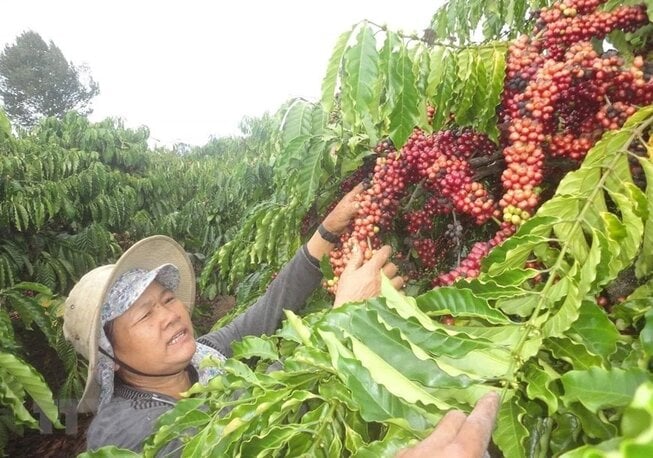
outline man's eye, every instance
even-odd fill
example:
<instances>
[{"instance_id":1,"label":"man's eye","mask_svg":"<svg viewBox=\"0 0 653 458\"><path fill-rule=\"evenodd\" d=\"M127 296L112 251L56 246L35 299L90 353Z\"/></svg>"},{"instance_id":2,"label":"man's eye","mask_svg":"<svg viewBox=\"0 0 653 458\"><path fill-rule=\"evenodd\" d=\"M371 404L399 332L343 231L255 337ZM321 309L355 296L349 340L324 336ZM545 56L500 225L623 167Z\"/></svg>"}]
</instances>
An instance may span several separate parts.
<instances>
[{"instance_id":1,"label":"man's eye","mask_svg":"<svg viewBox=\"0 0 653 458\"><path fill-rule=\"evenodd\" d=\"M170 295L168 296L164 299L165 304L166 303L169 303L173 301L174 301L175 297L174 295Z\"/></svg>"},{"instance_id":2,"label":"man's eye","mask_svg":"<svg viewBox=\"0 0 653 458\"><path fill-rule=\"evenodd\" d=\"M140 319L139 321L145 320L147 318L151 315L151 310L148 310Z\"/></svg>"}]
</instances>

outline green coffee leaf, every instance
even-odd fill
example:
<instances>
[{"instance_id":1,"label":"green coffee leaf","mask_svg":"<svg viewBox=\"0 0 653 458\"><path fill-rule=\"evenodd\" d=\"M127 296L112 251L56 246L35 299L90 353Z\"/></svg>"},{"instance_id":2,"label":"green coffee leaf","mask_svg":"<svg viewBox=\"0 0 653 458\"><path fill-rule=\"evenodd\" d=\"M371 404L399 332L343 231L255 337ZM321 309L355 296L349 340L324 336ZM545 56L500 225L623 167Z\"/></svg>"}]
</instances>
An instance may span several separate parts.
<instances>
[{"instance_id":1,"label":"green coffee leaf","mask_svg":"<svg viewBox=\"0 0 653 458\"><path fill-rule=\"evenodd\" d=\"M482 319L494 324L508 324L512 322L502 313L498 310L492 308L488 305L487 301L477 297L468 289L448 287L441 287L428 292L416 298L417 305L420 309L428 314L433 316L452 315L456 317L472 317Z\"/></svg>"},{"instance_id":2,"label":"green coffee leaf","mask_svg":"<svg viewBox=\"0 0 653 458\"><path fill-rule=\"evenodd\" d=\"M97 449L98 450L86 451L76 456L79 458L135 458L142 457L142 454L130 450L122 449L118 447L114 446L108 446Z\"/></svg>"},{"instance_id":3,"label":"green coffee leaf","mask_svg":"<svg viewBox=\"0 0 653 458\"><path fill-rule=\"evenodd\" d=\"M645 223L641 251L635 265L637 278L641 278L649 272L653 270L653 210L649 210ZM653 165L649 159L639 158L639 163L643 170L648 184L653 182ZM646 186L646 198L650 206L653 202L653 186Z\"/></svg>"},{"instance_id":4,"label":"green coffee leaf","mask_svg":"<svg viewBox=\"0 0 653 458\"><path fill-rule=\"evenodd\" d=\"M313 105L307 102L300 100L295 100L286 113L282 127L282 136L284 148L289 148L294 141L294 145L301 144L311 135L312 119Z\"/></svg>"},{"instance_id":5,"label":"green coffee leaf","mask_svg":"<svg viewBox=\"0 0 653 458\"><path fill-rule=\"evenodd\" d=\"M373 32L367 24L363 24L358 31L356 44L345 51L344 60L345 77L342 92L343 108L347 106L353 108L344 110L345 121L353 125L358 120L369 113L375 102L376 94L372 91L376 86L376 81L379 76L379 70L378 66L379 56L376 47L376 40ZM376 118L376 114L372 113L372 119Z\"/></svg>"},{"instance_id":6,"label":"green coffee leaf","mask_svg":"<svg viewBox=\"0 0 653 458\"><path fill-rule=\"evenodd\" d=\"M653 355L653 307L646 312L645 317L645 324L643 329L641 330L639 338L645 353L650 359Z\"/></svg>"},{"instance_id":7,"label":"green coffee leaf","mask_svg":"<svg viewBox=\"0 0 653 458\"><path fill-rule=\"evenodd\" d=\"M205 425L210 420L210 416L200 409L206 400L190 398L180 400L171 411L164 413L157 421L157 428L152 436L150 436L145 443L143 449L143 454L154 454L163 446L172 440L176 439L185 434L194 433L194 431L189 429Z\"/></svg>"},{"instance_id":8,"label":"green coffee leaf","mask_svg":"<svg viewBox=\"0 0 653 458\"><path fill-rule=\"evenodd\" d=\"M26 392L34 401L38 405L40 409L55 426L60 428L62 426L58 419L58 409L52 398L52 394L42 375L37 372L33 367L14 355L0 351L0 378L6 380L7 375L11 377L16 385L20 387L20 390ZM36 422L33 418L22 405L24 401L23 396L18 397L13 393L6 381L0 384L6 390L2 393L2 397L10 401L15 413L20 421L30 425L35 426Z\"/></svg>"},{"instance_id":9,"label":"green coffee leaf","mask_svg":"<svg viewBox=\"0 0 653 458\"><path fill-rule=\"evenodd\" d=\"M292 438L303 432L295 425L275 425L260 432L259 434L253 435L246 440L244 440L240 449L242 456L253 457L265 457L285 447Z\"/></svg>"},{"instance_id":10,"label":"green coffee leaf","mask_svg":"<svg viewBox=\"0 0 653 458\"><path fill-rule=\"evenodd\" d=\"M338 79L339 72L346 47L353 32L354 28L345 32L340 35L337 40L330 58L329 59L325 76L322 83L322 94L321 101L325 111L328 112L332 110L335 91Z\"/></svg>"},{"instance_id":11,"label":"green coffee leaf","mask_svg":"<svg viewBox=\"0 0 653 458\"><path fill-rule=\"evenodd\" d=\"M505 456L514 457L525 457L525 440L529 434L522 422L526 411L522 406L518 397L516 396L507 402L503 402L499 411L496 425L496 429L493 435L494 440Z\"/></svg>"},{"instance_id":12,"label":"green coffee leaf","mask_svg":"<svg viewBox=\"0 0 653 458\"><path fill-rule=\"evenodd\" d=\"M341 332L347 337L355 338L359 342L365 342L365 352L370 356L376 355L385 361L388 365L402 373L403 376L423 386L432 388L447 387L461 387L469 384L469 380L465 377L451 377L440 368L434 360L429 358L427 354L418 346L405 339L399 330L384 326L375 312L362 309L358 303L327 314L323 322L324 327L337 335ZM374 377L374 372L370 371Z\"/></svg>"},{"instance_id":13,"label":"green coffee leaf","mask_svg":"<svg viewBox=\"0 0 653 458\"><path fill-rule=\"evenodd\" d=\"M556 393L552 392L549 385L554 379L534 362L529 362L524 369L524 374L526 386L526 391L529 398L534 399L540 399L547 405L549 414L552 415L558 411L558 399Z\"/></svg>"},{"instance_id":14,"label":"green coffee leaf","mask_svg":"<svg viewBox=\"0 0 653 458\"><path fill-rule=\"evenodd\" d=\"M392 81L397 83L397 89L391 92L396 97L388 101L392 109L389 118L389 134L395 145L402 145L410 135L414 127L419 123L418 100L418 96L416 88L416 79L413 70L413 64L405 49L402 48L397 58L392 61L392 65L390 69L392 73Z\"/></svg>"},{"instance_id":15,"label":"green coffee leaf","mask_svg":"<svg viewBox=\"0 0 653 458\"><path fill-rule=\"evenodd\" d=\"M555 426L551 433L549 445L552 453L556 454L569 450L577 444L579 436L581 433L581 424L579 419L571 413L566 412L554 416Z\"/></svg>"},{"instance_id":16,"label":"green coffee leaf","mask_svg":"<svg viewBox=\"0 0 653 458\"><path fill-rule=\"evenodd\" d=\"M473 338L463 332L457 332L453 330L438 329L431 331L426 329L413 317L405 319L395 313L393 313L386 307L382 299L368 301L367 305L375 310L383 321L389 325L400 330L403 337L426 352L433 356L446 355L454 358L463 356L473 349L489 348L494 346L494 342L486 338Z\"/></svg>"},{"instance_id":17,"label":"green coffee leaf","mask_svg":"<svg viewBox=\"0 0 653 458\"><path fill-rule=\"evenodd\" d=\"M588 369L597 365L601 365L602 361L600 357L590 353L584 345L576 343L568 338L565 337L561 338L550 338L545 341L545 348L551 352L555 357L571 364L576 369L581 370Z\"/></svg>"},{"instance_id":18,"label":"green coffee leaf","mask_svg":"<svg viewBox=\"0 0 653 458\"><path fill-rule=\"evenodd\" d=\"M588 301L583 301L579 310L579 314L578 318L566 332L566 334L582 342L591 353L602 356L606 358L616 351L616 343L619 337L619 333L614 324L607 316L605 312L595 303Z\"/></svg>"},{"instance_id":19,"label":"green coffee leaf","mask_svg":"<svg viewBox=\"0 0 653 458\"><path fill-rule=\"evenodd\" d=\"M628 405L632 399L637 388L640 384L650 379L650 374L640 369L634 369L624 370L616 368L610 369L604 369L597 367L592 367L586 370L580 371L575 370L564 374L561 378L565 393L562 397L563 402L568 405L574 402L580 402L595 414L601 409L609 407L622 407Z\"/></svg>"},{"instance_id":20,"label":"green coffee leaf","mask_svg":"<svg viewBox=\"0 0 653 458\"><path fill-rule=\"evenodd\" d=\"M546 322L542 328L542 335L545 337L560 337L573 323L578 317L581 301L584 296L574 282L565 280L567 284L567 296L557 312L554 313Z\"/></svg>"},{"instance_id":21,"label":"green coffee leaf","mask_svg":"<svg viewBox=\"0 0 653 458\"><path fill-rule=\"evenodd\" d=\"M245 336L242 340L232 343L233 357L239 359L246 359L254 357L260 358L266 360L279 360L279 355L276 347L271 340L255 336Z\"/></svg>"},{"instance_id":22,"label":"green coffee leaf","mask_svg":"<svg viewBox=\"0 0 653 458\"><path fill-rule=\"evenodd\" d=\"M396 368L387 363L384 358L373 351L356 338L348 337L351 341L353 354L370 373L371 377L380 384L387 388L389 392L409 403L415 403L419 402L426 406L431 405L435 406L441 410L446 410L450 408L449 405L433 396L420 385L411 381L406 376Z\"/></svg>"},{"instance_id":23,"label":"green coffee leaf","mask_svg":"<svg viewBox=\"0 0 653 458\"><path fill-rule=\"evenodd\" d=\"M526 234L521 236L518 234L506 240L501 246L494 249L485 259L482 264L483 271L486 271L494 278L516 268L522 268L537 245L547 243L548 239L543 236Z\"/></svg>"},{"instance_id":24,"label":"green coffee leaf","mask_svg":"<svg viewBox=\"0 0 653 458\"><path fill-rule=\"evenodd\" d=\"M338 371L338 375L350 390L354 401L358 404L360 412L362 418L369 422L389 422L406 428L410 427L419 430L423 430L427 428L440 417L429 413L417 405L405 403L402 398L394 395L384 386L377 382L359 360L354 359L354 354L343 346L337 337L332 333L320 330L320 334L329 348L334 364Z\"/></svg>"}]
</instances>

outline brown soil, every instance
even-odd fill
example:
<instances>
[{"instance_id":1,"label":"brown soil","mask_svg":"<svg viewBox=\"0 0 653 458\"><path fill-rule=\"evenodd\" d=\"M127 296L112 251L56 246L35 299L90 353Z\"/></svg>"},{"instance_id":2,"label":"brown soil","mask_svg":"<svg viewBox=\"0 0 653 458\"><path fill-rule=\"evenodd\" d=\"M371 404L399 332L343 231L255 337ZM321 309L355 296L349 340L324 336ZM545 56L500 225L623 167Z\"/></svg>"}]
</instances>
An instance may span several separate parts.
<instances>
[{"instance_id":1,"label":"brown soil","mask_svg":"<svg viewBox=\"0 0 653 458\"><path fill-rule=\"evenodd\" d=\"M215 323L218 320L228 313L236 305L235 297L231 296L218 296L212 301L207 303L206 301L198 301L196 307L198 313L194 313L193 320L196 333L199 336L208 332Z\"/></svg>"},{"instance_id":2,"label":"brown soil","mask_svg":"<svg viewBox=\"0 0 653 458\"><path fill-rule=\"evenodd\" d=\"M84 415L80 414L77 419L77 424L75 430L68 433L64 430L53 429L51 433L44 433L34 430L26 430L24 436L20 437L15 437L10 440L5 451L9 457L60 458L74 457L85 451L85 433L92 418L92 415Z\"/></svg>"}]
</instances>

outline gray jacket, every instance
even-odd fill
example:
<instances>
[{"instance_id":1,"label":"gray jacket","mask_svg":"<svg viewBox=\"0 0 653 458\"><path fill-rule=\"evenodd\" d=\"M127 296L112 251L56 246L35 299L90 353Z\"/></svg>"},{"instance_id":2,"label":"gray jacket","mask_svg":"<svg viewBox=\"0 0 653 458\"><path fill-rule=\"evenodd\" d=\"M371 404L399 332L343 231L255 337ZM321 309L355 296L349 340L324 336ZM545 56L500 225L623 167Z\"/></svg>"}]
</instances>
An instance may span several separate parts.
<instances>
[{"instance_id":1,"label":"gray jacket","mask_svg":"<svg viewBox=\"0 0 653 458\"><path fill-rule=\"evenodd\" d=\"M302 246L271 283L263 296L243 313L226 326L217 331L201 336L197 341L214 348L227 357L232 356L231 343L249 335L272 334L280 324L284 309L297 311L317 287L322 277L317 260ZM173 407L177 400L164 394L139 390L121 383L117 377L112 399L93 419L87 432L87 450L93 450L108 445L138 451L142 449L144 439L152 433L158 417ZM193 367L189 366L193 383L197 380L197 374ZM174 450L169 446L163 451L163 455ZM172 444L176 448L180 444Z\"/></svg>"}]
</instances>

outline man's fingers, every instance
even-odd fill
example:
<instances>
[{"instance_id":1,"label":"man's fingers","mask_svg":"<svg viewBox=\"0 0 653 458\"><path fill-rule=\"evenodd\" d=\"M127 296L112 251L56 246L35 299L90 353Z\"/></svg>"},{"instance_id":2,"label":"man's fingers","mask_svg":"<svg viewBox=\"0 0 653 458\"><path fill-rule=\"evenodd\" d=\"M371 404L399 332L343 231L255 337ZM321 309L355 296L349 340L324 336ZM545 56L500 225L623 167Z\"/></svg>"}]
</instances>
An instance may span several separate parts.
<instances>
[{"instance_id":1,"label":"man's fingers","mask_svg":"<svg viewBox=\"0 0 653 458\"><path fill-rule=\"evenodd\" d=\"M388 245L384 245L376 252L368 262L368 263L373 270L380 270L386 263L390 256L392 252L392 248Z\"/></svg>"},{"instance_id":2,"label":"man's fingers","mask_svg":"<svg viewBox=\"0 0 653 458\"><path fill-rule=\"evenodd\" d=\"M488 423L492 428L500 406L500 397L498 393L493 391L486 394L479 400L469 416L469 419L477 420L478 419Z\"/></svg>"},{"instance_id":3,"label":"man's fingers","mask_svg":"<svg viewBox=\"0 0 653 458\"><path fill-rule=\"evenodd\" d=\"M447 413L438 424L435 430L426 438L415 447L416 449L439 450L443 448L453 440L458 434L466 419L466 415L462 412L458 410L452 410Z\"/></svg>"},{"instance_id":4,"label":"man's fingers","mask_svg":"<svg viewBox=\"0 0 653 458\"><path fill-rule=\"evenodd\" d=\"M339 203L339 205L347 205L348 211L356 213L358 207L354 204L357 204L356 199L357 196L364 191L364 186L360 183L359 183L343 197Z\"/></svg>"},{"instance_id":5,"label":"man's fingers","mask_svg":"<svg viewBox=\"0 0 653 458\"><path fill-rule=\"evenodd\" d=\"M392 262L388 262L383 266L382 270L386 277L391 278L392 278L396 275L398 271L398 267L393 263Z\"/></svg>"},{"instance_id":6,"label":"man's fingers","mask_svg":"<svg viewBox=\"0 0 653 458\"><path fill-rule=\"evenodd\" d=\"M363 259L363 255L362 251L359 246L355 244L352 249L352 254L344 269L344 272L353 271L357 269L362 265Z\"/></svg>"},{"instance_id":7,"label":"man's fingers","mask_svg":"<svg viewBox=\"0 0 653 458\"><path fill-rule=\"evenodd\" d=\"M396 276L392 278L391 277L390 281L392 285L395 289L400 290L404 285L404 278L401 276Z\"/></svg>"},{"instance_id":8,"label":"man's fingers","mask_svg":"<svg viewBox=\"0 0 653 458\"><path fill-rule=\"evenodd\" d=\"M499 395L495 392L490 392L480 399L469 416L457 410L448 412L429 436L411 448L403 450L398 454L396 458L432 458L437 456L462 458L463 457L470 458L485 457L500 404Z\"/></svg>"},{"instance_id":9,"label":"man's fingers","mask_svg":"<svg viewBox=\"0 0 653 458\"><path fill-rule=\"evenodd\" d=\"M358 207L357 195L365 189L360 183L359 185L355 187L341 199L333 210L327 215L322 223L327 230L337 233L346 229L353 217L357 214L359 206Z\"/></svg>"},{"instance_id":10,"label":"man's fingers","mask_svg":"<svg viewBox=\"0 0 653 458\"><path fill-rule=\"evenodd\" d=\"M463 445L463 450L471 456L481 456L487 448L489 443L494 426L500 403L500 398L497 392L490 392L481 398L477 403L475 407L459 430L457 436L456 441Z\"/></svg>"},{"instance_id":11,"label":"man's fingers","mask_svg":"<svg viewBox=\"0 0 653 458\"><path fill-rule=\"evenodd\" d=\"M359 183L350 191L346 195L347 198L352 198L359 194L365 189L363 183Z\"/></svg>"}]
</instances>

